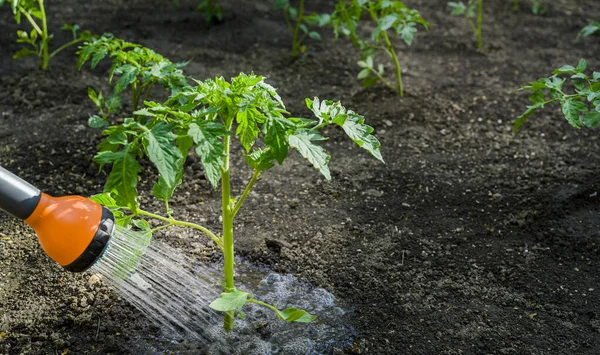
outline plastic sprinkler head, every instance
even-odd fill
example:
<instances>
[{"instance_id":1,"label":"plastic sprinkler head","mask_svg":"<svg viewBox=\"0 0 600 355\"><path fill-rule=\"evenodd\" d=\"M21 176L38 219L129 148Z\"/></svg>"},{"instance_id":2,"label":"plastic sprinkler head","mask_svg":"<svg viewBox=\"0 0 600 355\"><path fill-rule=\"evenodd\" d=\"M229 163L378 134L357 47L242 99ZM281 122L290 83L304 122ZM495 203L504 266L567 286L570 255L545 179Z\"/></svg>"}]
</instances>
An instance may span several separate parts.
<instances>
[{"instance_id":1,"label":"plastic sprinkler head","mask_svg":"<svg viewBox=\"0 0 600 355\"><path fill-rule=\"evenodd\" d=\"M86 270L94 264L101 257L108 246L115 230L115 221L113 213L108 209L89 199L79 196L69 196L56 198L43 193L33 186L0 166L0 209L24 221L33 228L37 235L40 244L46 254L67 270L73 272L81 272Z\"/></svg>"}]
</instances>

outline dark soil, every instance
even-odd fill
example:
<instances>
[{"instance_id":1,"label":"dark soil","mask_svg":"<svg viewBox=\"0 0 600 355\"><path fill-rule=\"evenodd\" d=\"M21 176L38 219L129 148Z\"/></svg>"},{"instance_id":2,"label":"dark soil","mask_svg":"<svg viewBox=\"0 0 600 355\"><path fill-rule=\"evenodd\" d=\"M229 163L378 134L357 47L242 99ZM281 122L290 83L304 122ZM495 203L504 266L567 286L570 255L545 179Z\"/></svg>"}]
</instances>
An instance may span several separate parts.
<instances>
[{"instance_id":1,"label":"dark soil","mask_svg":"<svg viewBox=\"0 0 600 355\"><path fill-rule=\"evenodd\" d=\"M133 42L139 42L176 61L191 60L186 73L199 79L251 71L268 77L295 115L308 114L303 103L305 96L338 99L365 116L378 133L387 165L380 164L335 131L328 145L334 182L328 183L296 153L282 166L264 174L236 223L237 253L250 262L295 275L330 291L353 311L349 320L357 332L354 347L345 349L346 353L381 354L600 354L600 216L598 134L591 130L572 130L557 107L550 107L525 124L519 135L512 135L512 120L526 108L527 96L515 91L523 84L549 74L556 67L586 58L591 68L600 68L598 37L575 41L577 33L590 19L600 19L600 6L596 0L548 1L546 15L533 16L524 5L522 12L512 12L510 0L489 1L485 9L484 52L474 51L470 29L460 18L449 18L445 0L406 0L434 25L429 33L420 33L411 49L400 48L407 95L403 100L382 85L363 90L355 79L357 54L346 40L335 43L328 33L322 42L309 42L309 51L303 60L293 63L289 59L291 39L281 15L271 10L271 1L224 1L225 22L208 27L193 10L193 0L176 9L169 1L49 1L48 10L55 45L69 39L58 27L63 23L76 23L96 33L107 31ZM42 253L31 230L5 215L0 216L0 354L131 353L180 351L161 341L160 330L103 284L87 284L90 276L65 273ZM0 163L53 195L75 194L90 195L101 191L105 176L92 161L100 131L88 129L85 121L94 108L87 98L87 86L108 90L106 65L93 71L76 69L72 49L56 57L47 73L38 72L33 58L14 61L10 56L19 49L8 6L0 11ZM202 221L218 230L219 192L210 189L197 162L191 162L185 181L172 205L180 219ZM193 255L211 260L219 259L211 243L188 231L174 230L156 236ZM152 174L146 173L141 200L148 210L160 210L150 198ZM249 177L241 161L234 161L237 187ZM310 1L308 10L327 11L334 1Z\"/></svg>"}]
</instances>

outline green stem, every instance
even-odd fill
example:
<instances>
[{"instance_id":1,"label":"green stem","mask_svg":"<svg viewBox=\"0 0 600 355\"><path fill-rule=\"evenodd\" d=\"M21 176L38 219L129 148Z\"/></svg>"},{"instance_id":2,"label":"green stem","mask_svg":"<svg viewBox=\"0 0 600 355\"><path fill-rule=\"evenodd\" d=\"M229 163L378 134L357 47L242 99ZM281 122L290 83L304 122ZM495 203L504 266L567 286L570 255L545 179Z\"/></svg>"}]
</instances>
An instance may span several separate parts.
<instances>
[{"instance_id":1,"label":"green stem","mask_svg":"<svg viewBox=\"0 0 600 355\"><path fill-rule=\"evenodd\" d=\"M271 305L261 301L256 300L253 298L249 300L248 299L247 303L252 303L266 307L270 309L276 313L277 314L279 314L279 310L275 307Z\"/></svg>"},{"instance_id":2,"label":"green stem","mask_svg":"<svg viewBox=\"0 0 600 355\"><path fill-rule=\"evenodd\" d=\"M293 58L297 58L299 56L300 46L299 35L300 31L300 27L302 23L304 10L304 0L300 0L300 2L296 24L294 31L293 41L292 54Z\"/></svg>"},{"instance_id":3,"label":"green stem","mask_svg":"<svg viewBox=\"0 0 600 355\"><path fill-rule=\"evenodd\" d=\"M370 69L379 79L379 80L392 90L397 91L398 89L399 88L395 87L387 80L377 71L373 68L370 68Z\"/></svg>"},{"instance_id":4,"label":"green stem","mask_svg":"<svg viewBox=\"0 0 600 355\"><path fill-rule=\"evenodd\" d=\"M519 11L519 0L513 0L513 10L517 11L518 9Z\"/></svg>"},{"instance_id":5,"label":"green stem","mask_svg":"<svg viewBox=\"0 0 600 355\"><path fill-rule=\"evenodd\" d=\"M49 55L49 59L51 59L55 56L60 52L65 49L71 46L81 42L85 40L81 38L77 38L79 39L75 39L61 46L55 50Z\"/></svg>"},{"instance_id":6,"label":"green stem","mask_svg":"<svg viewBox=\"0 0 600 355\"><path fill-rule=\"evenodd\" d=\"M248 183L244 191L240 197L237 201L232 211L233 216L235 216L241 207L243 203L247 197L261 173L261 171L259 170L255 170L253 175L251 179Z\"/></svg>"},{"instance_id":7,"label":"green stem","mask_svg":"<svg viewBox=\"0 0 600 355\"><path fill-rule=\"evenodd\" d=\"M21 13L26 17L28 21L40 36L44 35L43 34L43 32L31 16L23 7L19 6L18 8Z\"/></svg>"},{"instance_id":8,"label":"green stem","mask_svg":"<svg viewBox=\"0 0 600 355\"><path fill-rule=\"evenodd\" d=\"M224 159L224 163L222 171L222 206L223 244L224 266L224 291L229 292L233 291L235 287L234 280L234 252L233 229L233 222L234 214L231 205L230 180L229 162L230 144L230 136L224 137L224 148L225 154ZM228 331L232 330L234 325L234 311L224 313L224 329ZM231 129L231 121L227 126L227 130Z\"/></svg>"},{"instance_id":9,"label":"green stem","mask_svg":"<svg viewBox=\"0 0 600 355\"><path fill-rule=\"evenodd\" d=\"M478 49L482 49L482 34L483 14L483 0L478 0L478 9L477 30L477 43Z\"/></svg>"},{"instance_id":10,"label":"green stem","mask_svg":"<svg viewBox=\"0 0 600 355\"><path fill-rule=\"evenodd\" d=\"M49 65L49 55L48 44L49 40L47 24L47 19L44 4L44 0L38 0L39 7L41 12L42 30L42 36L41 40L42 48L41 69L47 70Z\"/></svg>"},{"instance_id":11,"label":"green stem","mask_svg":"<svg viewBox=\"0 0 600 355\"><path fill-rule=\"evenodd\" d=\"M148 98L154 85L155 85L154 81L153 83L151 83L148 87L146 91L146 93L144 97L144 102L147 101Z\"/></svg>"},{"instance_id":12,"label":"green stem","mask_svg":"<svg viewBox=\"0 0 600 355\"><path fill-rule=\"evenodd\" d=\"M284 12L284 17L288 26L289 30L293 33L294 32L294 28L291 22L288 12L288 8L285 8L283 12Z\"/></svg>"},{"instance_id":13,"label":"green stem","mask_svg":"<svg viewBox=\"0 0 600 355\"><path fill-rule=\"evenodd\" d=\"M388 36L387 32L383 31L383 36L387 46L389 54L390 54L394 64L395 68L397 83L397 90L402 98L404 94L402 79L402 75L399 61L394 48Z\"/></svg>"},{"instance_id":14,"label":"green stem","mask_svg":"<svg viewBox=\"0 0 600 355\"><path fill-rule=\"evenodd\" d=\"M137 83L135 80L132 84L132 102L133 112L137 111L138 106L139 104L140 94L138 91L137 87Z\"/></svg>"},{"instance_id":15,"label":"green stem","mask_svg":"<svg viewBox=\"0 0 600 355\"><path fill-rule=\"evenodd\" d=\"M168 218L155 214L142 210L137 210L137 214L149 217L163 221L169 223L169 225L173 225L187 227L196 229L201 231L212 239L216 243L219 248L223 249L222 241L211 231L207 228L193 223L183 221L179 221L171 218Z\"/></svg>"}]
</instances>

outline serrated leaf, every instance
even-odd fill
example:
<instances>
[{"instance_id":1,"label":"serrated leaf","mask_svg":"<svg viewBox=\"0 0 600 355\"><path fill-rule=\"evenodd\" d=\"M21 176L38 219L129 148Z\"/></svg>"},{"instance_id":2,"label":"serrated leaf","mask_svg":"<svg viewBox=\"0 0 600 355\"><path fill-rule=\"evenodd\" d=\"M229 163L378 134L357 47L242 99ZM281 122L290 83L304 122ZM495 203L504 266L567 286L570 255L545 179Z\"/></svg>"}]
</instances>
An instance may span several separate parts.
<instances>
[{"instance_id":1,"label":"serrated leaf","mask_svg":"<svg viewBox=\"0 0 600 355\"><path fill-rule=\"evenodd\" d=\"M537 104L535 105L527 106L527 110L517 118L514 122L513 132L516 134L525 121L539 108L541 107L541 106Z\"/></svg>"},{"instance_id":2,"label":"serrated leaf","mask_svg":"<svg viewBox=\"0 0 600 355\"><path fill-rule=\"evenodd\" d=\"M174 189L180 182L178 179L178 172L183 169L183 157L174 142L177 137L172 131L172 126L161 122L144 133L143 138L144 146L147 156L157 169L160 175L164 180L165 186L170 189Z\"/></svg>"},{"instance_id":3,"label":"serrated leaf","mask_svg":"<svg viewBox=\"0 0 600 355\"><path fill-rule=\"evenodd\" d=\"M541 90L536 90L529 96L529 100L534 103L539 104L543 103L545 100L545 95L543 91Z\"/></svg>"},{"instance_id":4,"label":"serrated leaf","mask_svg":"<svg viewBox=\"0 0 600 355\"><path fill-rule=\"evenodd\" d=\"M115 72L116 74L120 74L121 76L115 85L115 93L120 93L126 89L129 85L135 81L137 76L139 73L139 69L132 65L126 64L116 69Z\"/></svg>"},{"instance_id":5,"label":"serrated leaf","mask_svg":"<svg viewBox=\"0 0 600 355\"><path fill-rule=\"evenodd\" d=\"M206 177L214 188L216 188L221 178L221 170L224 166L223 158L225 155L224 145L221 138L231 134L222 124L208 121L198 120L189 125L188 134L193 140L196 145L196 153L199 155L205 170Z\"/></svg>"},{"instance_id":6,"label":"serrated leaf","mask_svg":"<svg viewBox=\"0 0 600 355\"><path fill-rule=\"evenodd\" d=\"M600 124L600 112L596 110L592 110L588 112L581 116L581 122L588 127L593 128L597 128Z\"/></svg>"},{"instance_id":7,"label":"serrated leaf","mask_svg":"<svg viewBox=\"0 0 600 355\"><path fill-rule=\"evenodd\" d=\"M246 162L252 170L264 171L270 169L276 165L272 162L274 158L271 153L268 149L257 149L246 155Z\"/></svg>"},{"instance_id":8,"label":"serrated leaf","mask_svg":"<svg viewBox=\"0 0 600 355\"><path fill-rule=\"evenodd\" d=\"M384 163L380 150L380 143L375 136L371 134L374 130L373 128L363 123L365 122L364 117L349 111L343 122L334 119L334 123L340 125L350 139L362 148L366 150L377 159Z\"/></svg>"},{"instance_id":9,"label":"serrated leaf","mask_svg":"<svg viewBox=\"0 0 600 355\"><path fill-rule=\"evenodd\" d=\"M269 147L273 157L280 165L288 155L288 132L296 127L293 122L281 116L274 116L268 116L263 126L264 140L265 145Z\"/></svg>"},{"instance_id":10,"label":"serrated leaf","mask_svg":"<svg viewBox=\"0 0 600 355\"><path fill-rule=\"evenodd\" d=\"M137 199L137 189L138 175L141 171L141 168L132 149L132 144L127 144L124 150L117 152L100 152L93 160L101 164L111 162L113 163L113 167L104 187L104 192L112 192L119 205L129 207L132 211L136 211L138 206Z\"/></svg>"},{"instance_id":11,"label":"serrated leaf","mask_svg":"<svg viewBox=\"0 0 600 355\"><path fill-rule=\"evenodd\" d=\"M209 307L217 311L224 312L232 311L240 308L244 306L247 301L250 294L239 290L235 290L232 292L227 292L221 293L219 298L209 304Z\"/></svg>"},{"instance_id":12,"label":"serrated leaf","mask_svg":"<svg viewBox=\"0 0 600 355\"><path fill-rule=\"evenodd\" d=\"M327 165L330 159L330 157L322 147L313 143L316 142L326 140L317 131L305 129L300 129L289 136L289 143L292 148L294 148L318 170L323 174L327 180L331 180L331 175Z\"/></svg>"},{"instance_id":13,"label":"serrated leaf","mask_svg":"<svg viewBox=\"0 0 600 355\"><path fill-rule=\"evenodd\" d=\"M108 49L105 47L101 47L94 53L91 62L91 69L92 69L96 68L97 64L104 58L105 58L108 53Z\"/></svg>"},{"instance_id":14,"label":"serrated leaf","mask_svg":"<svg viewBox=\"0 0 600 355\"><path fill-rule=\"evenodd\" d=\"M378 20L379 26L382 31L385 31L392 27L394 24L398 19L398 15L394 13L387 15L379 19Z\"/></svg>"},{"instance_id":15,"label":"serrated leaf","mask_svg":"<svg viewBox=\"0 0 600 355\"><path fill-rule=\"evenodd\" d=\"M581 128L582 124L579 118L580 112L583 113L588 111L587 107L584 103L568 99L561 102L562 111L564 115L567 120L572 126L576 128Z\"/></svg>"},{"instance_id":16,"label":"serrated leaf","mask_svg":"<svg viewBox=\"0 0 600 355\"><path fill-rule=\"evenodd\" d=\"M245 110L237 113L236 118L238 125L236 131L236 135L238 135L241 143L248 153L258 137L259 131L258 124L259 120L257 120L253 113L249 110Z\"/></svg>"}]
</instances>

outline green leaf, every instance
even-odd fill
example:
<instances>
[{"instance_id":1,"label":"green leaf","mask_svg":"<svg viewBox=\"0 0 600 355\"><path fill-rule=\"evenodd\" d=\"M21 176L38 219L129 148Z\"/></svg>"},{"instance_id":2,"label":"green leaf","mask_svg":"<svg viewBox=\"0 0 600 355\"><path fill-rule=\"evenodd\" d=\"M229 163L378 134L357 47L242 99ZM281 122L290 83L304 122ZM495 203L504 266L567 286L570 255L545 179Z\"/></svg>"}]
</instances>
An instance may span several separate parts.
<instances>
[{"instance_id":1,"label":"green leaf","mask_svg":"<svg viewBox=\"0 0 600 355\"><path fill-rule=\"evenodd\" d=\"M587 64L585 60L581 58L576 69L577 72L580 73L584 71L587 67Z\"/></svg>"},{"instance_id":2,"label":"green leaf","mask_svg":"<svg viewBox=\"0 0 600 355\"><path fill-rule=\"evenodd\" d=\"M415 35L417 31L416 25L413 23L409 23L405 25L401 25L397 27L397 33L401 35L402 38L408 46L411 46Z\"/></svg>"},{"instance_id":3,"label":"green leaf","mask_svg":"<svg viewBox=\"0 0 600 355\"><path fill-rule=\"evenodd\" d=\"M340 119L334 118L334 123L338 124L343 129L350 139L362 148L366 150L377 159L384 162L380 152L380 143L374 135L370 134L375 130L364 123L365 120L363 116L356 114L349 110L347 115L339 115Z\"/></svg>"},{"instance_id":4,"label":"green leaf","mask_svg":"<svg viewBox=\"0 0 600 355\"><path fill-rule=\"evenodd\" d=\"M121 75L115 86L115 93L120 93L126 89L129 85L135 81L137 76L139 73L139 69L132 65L127 64L115 69L115 73Z\"/></svg>"},{"instance_id":5,"label":"green leaf","mask_svg":"<svg viewBox=\"0 0 600 355\"><path fill-rule=\"evenodd\" d=\"M451 9L451 15L456 16L464 15L465 14L467 9L466 5L462 2L448 2L448 5Z\"/></svg>"},{"instance_id":6,"label":"green leaf","mask_svg":"<svg viewBox=\"0 0 600 355\"><path fill-rule=\"evenodd\" d=\"M278 10L288 8L290 4L289 5L289 0L275 0L274 5L274 9Z\"/></svg>"},{"instance_id":7,"label":"green leaf","mask_svg":"<svg viewBox=\"0 0 600 355\"><path fill-rule=\"evenodd\" d=\"M581 116L581 122L588 127L592 128L596 128L599 126L600 122L600 112L596 110L592 110L587 113Z\"/></svg>"},{"instance_id":8,"label":"green leaf","mask_svg":"<svg viewBox=\"0 0 600 355\"><path fill-rule=\"evenodd\" d=\"M141 167L137 161L133 149L132 144L127 144L124 150L117 152L99 152L93 160L101 164L113 162L113 167L104 187L104 192L113 192L117 203L122 206L128 206L132 211L136 211L138 206L137 199L137 189L138 175L141 171Z\"/></svg>"},{"instance_id":9,"label":"green leaf","mask_svg":"<svg viewBox=\"0 0 600 355\"><path fill-rule=\"evenodd\" d=\"M97 64L104 58L105 58L108 53L108 49L105 47L100 47L93 55L91 63L91 69L92 69L96 68Z\"/></svg>"},{"instance_id":10,"label":"green leaf","mask_svg":"<svg viewBox=\"0 0 600 355\"><path fill-rule=\"evenodd\" d=\"M277 311L277 317L288 322L309 323L315 320L318 317L309 313L304 310L293 308L288 308L283 311Z\"/></svg>"},{"instance_id":11,"label":"green leaf","mask_svg":"<svg viewBox=\"0 0 600 355\"><path fill-rule=\"evenodd\" d=\"M189 126L188 134L193 140L196 145L196 152L199 156L204 167L206 176L213 188L216 188L221 178L221 169L225 167L223 159L226 155L222 138L231 134L223 125L219 123L201 120L197 120Z\"/></svg>"},{"instance_id":12,"label":"green leaf","mask_svg":"<svg viewBox=\"0 0 600 355\"><path fill-rule=\"evenodd\" d=\"M540 90L536 90L529 96L529 100L534 103L538 104L542 104L545 100L545 96L544 91Z\"/></svg>"},{"instance_id":13,"label":"green leaf","mask_svg":"<svg viewBox=\"0 0 600 355\"><path fill-rule=\"evenodd\" d=\"M364 79L368 77L371 71L367 68L366 68L362 70L361 70L357 76L358 79L360 80Z\"/></svg>"},{"instance_id":14,"label":"green leaf","mask_svg":"<svg viewBox=\"0 0 600 355\"><path fill-rule=\"evenodd\" d=\"M252 170L256 170L261 171L268 170L276 165L272 162L274 158L271 153L268 149L257 149L246 155L246 161L249 166Z\"/></svg>"},{"instance_id":15,"label":"green leaf","mask_svg":"<svg viewBox=\"0 0 600 355\"><path fill-rule=\"evenodd\" d=\"M264 141L265 145L269 147L273 157L280 165L288 155L288 132L297 126L291 121L281 116L274 116L268 116L263 126Z\"/></svg>"},{"instance_id":16,"label":"green leaf","mask_svg":"<svg viewBox=\"0 0 600 355\"><path fill-rule=\"evenodd\" d=\"M388 15L387 15L379 19L378 20L379 26L382 31L385 31L392 27L394 24L398 19L398 14L393 13Z\"/></svg>"},{"instance_id":17,"label":"green leaf","mask_svg":"<svg viewBox=\"0 0 600 355\"><path fill-rule=\"evenodd\" d=\"M314 31L310 31L308 34L309 37L316 40L322 40L322 38L320 34L318 32Z\"/></svg>"},{"instance_id":18,"label":"green leaf","mask_svg":"<svg viewBox=\"0 0 600 355\"><path fill-rule=\"evenodd\" d=\"M245 110L237 113L236 118L238 125L236 132L240 139L241 144L245 149L248 153L258 137L259 131L258 125L259 119L249 110Z\"/></svg>"},{"instance_id":19,"label":"green leaf","mask_svg":"<svg viewBox=\"0 0 600 355\"><path fill-rule=\"evenodd\" d=\"M232 292L227 292L221 293L219 298L209 304L209 307L217 311L224 312L232 311L240 308L244 306L247 301L250 294L239 290L235 290Z\"/></svg>"},{"instance_id":20,"label":"green leaf","mask_svg":"<svg viewBox=\"0 0 600 355\"><path fill-rule=\"evenodd\" d=\"M513 132L516 134L525 121L539 108L542 107L538 104L535 105L527 106L527 110L517 118L514 122Z\"/></svg>"},{"instance_id":21,"label":"green leaf","mask_svg":"<svg viewBox=\"0 0 600 355\"><path fill-rule=\"evenodd\" d=\"M316 142L326 140L317 131L305 129L300 129L289 136L289 143L292 148L294 148L318 170L323 174L327 180L331 180L331 175L327 165L330 159L330 157L322 147L313 143Z\"/></svg>"},{"instance_id":22,"label":"green leaf","mask_svg":"<svg viewBox=\"0 0 600 355\"><path fill-rule=\"evenodd\" d=\"M144 147L147 155L150 160L155 166L163 179L166 187L173 189L181 182L178 179L178 172L183 169L183 158L180 151L174 143L177 137L172 131L172 126L161 122L150 129L146 131L143 136Z\"/></svg>"},{"instance_id":23,"label":"green leaf","mask_svg":"<svg viewBox=\"0 0 600 355\"><path fill-rule=\"evenodd\" d=\"M89 127L94 128L102 128L108 126L108 122L102 118L96 115L92 115L88 120L88 123Z\"/></svg>"},{"instance_id":24,"label":"green leaf","mask_svg":"<svg viewBox=\"0 0 600 355\"><path fill-rule=\"evenodd\" d=\"M579 112L588 112L587 106L583 102L571 100L572 99L568 99L561 102L562 111L564 115L567 120L572 126L576 128L581 128L582 124L579 118Z\"/></svg>"},{"instance_id":25,"label":"green leaf","mask_svg":"<svg viewBox=\"0 0 600 355\"><path fill-rule=\"evenodd\" d=\"M22 48L13 55L13 59L18 59L29 56L36 55L38 54L28 48Z\"/></svg>"}]
</instances>

